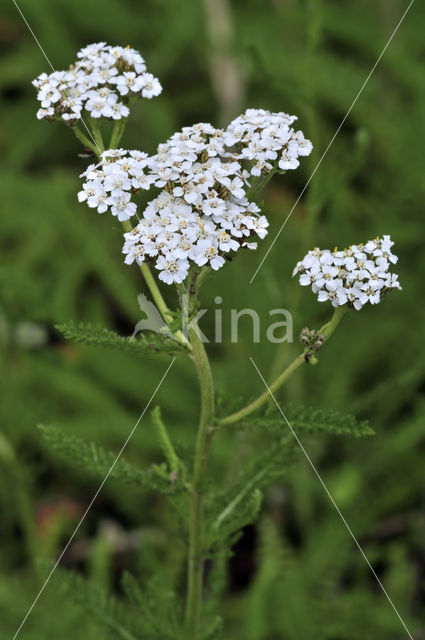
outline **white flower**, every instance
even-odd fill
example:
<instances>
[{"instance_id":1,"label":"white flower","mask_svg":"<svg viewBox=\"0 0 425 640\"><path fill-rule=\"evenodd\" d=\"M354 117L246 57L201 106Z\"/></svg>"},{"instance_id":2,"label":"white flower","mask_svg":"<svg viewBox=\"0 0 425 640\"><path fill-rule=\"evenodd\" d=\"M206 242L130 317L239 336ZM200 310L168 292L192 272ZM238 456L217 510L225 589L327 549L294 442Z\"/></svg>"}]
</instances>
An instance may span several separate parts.
<instances>
[{"instance_id":1,"label":"white flower","mask_svg":"<svg viewBox=\"0 0 425 640\"><path fill-rule=\"evenodd\" d=\"M129 113L129 108L123 104L119 102L118 102L110 106L110 117L114 120L119 120L119 119L128 117Z\"/></svg>"},{"instance_id":2,"label":"white flower","mask_svg":"<svg viewBox=\"0 0 425 640\"><path fill-rule=\"evenodd\" d=\"M218 246L221 251L227 252L231 250L237 251L239 248L239 243L232 238L230 234L223 230L222 232L218 234L217 238Z\"/></svg>"},{"instance_id":3,"label":"white flower","mask_svg":"<svg viewBox=\"0 0 425 640\"><path fill-rule=\"evenodd\" d=\"M121 95L127 95L130 91L135 93L139 92L143 85L143 79L134 72L124 72L123 74L112 78L111 82L116 84L118 90Z\"/></svg>"},{"instance_id":4,"label":"white flower","mask_svg":"<svg viewBox=\"0 0 425 640\"><path fill-rule=\"evenodd\" d=\"M145 98L151 99L152 97L160 95L162 91L162 87L158 79L154 77L151 73L144 73L141 79L142 83L142 96Z\"/></svg>"},{"instance_id":5,"label":"white flower","mask_svg":"<svg viewBox=\"0 0 425 640\"><path fill-rule=\"evenodd\" d=\"M310 286L320 302L330 301L335 307L347 304L358 311L367 303L378 304L386 293L393 288L401 289L397 275L389 272L390 265L396 263L399 258L391 253L392 242L389 236L384 236L382 241L379 237L362 245L353 245L339 252L336 247L333 252L316 248L308 253L295 267L293 275L299 274L299 281L302 286Z\"/></svg>"},{"instance_id":6,"label":"white flower","mask_svg":"<svg viewBox=\"0 0 425 640\"><path fill-rule=\"evenodd\" d=\"M299 165L300 164L296 156L292 156L286 151L284 151L278 163L279 168L282 170L291 170L296 169Z\"/></svg>"},{"instance_id":7,"label":"white flower","mask_svg":"<svg viewBox=\"0 0 425 640\"><path fill-rule=\"evenodd\" d=\"M168 284L172 284L173 282L180 283L186 278L188 271L189 265L188 261L176 258L172 254L168 253L164 256L160 256L157 261L155 266L160 272L158 278Z\"/></svg>"},{"instance_id":8,"label":"white flower","mask_svg":"<svg viewBox=\"0 0 425 640\"><path fill-rule=\"evenodd\" d=\"M54 110L53 106L48 108L41 108L38 110L36 115L37 119L46 119L54 117Z\"/></svg>"},{"instance_id":9,"label":"white flower","mask_svg":"<svg viewBox=\"0 0 425 640\"><path fill-rule=\"evenodd\" d=\"M111 170L108 171L108 165L106 166L105 173L104 186L105 190L110 192L112 197L119 197L124 190L130 190L132 186L132 183L127 173L119 167L111 163L109 166Z\"/></svg>"},{"instance_id":10,"label":"white flower","mask_svg":"<svg viewBox=\"0 0 425 640\"><path fill-rule=\"evenodd\" d=\"M118 221L123 221L127 220L136 213L137 208L135 203L130 202L130 194L127 192L122 192L119 196L110 197L109 199L110 209L112 214L118 217Z\"/></svg>"},{"instance_id":11,"label":"white flower","mask_svg":"<svg viewBox=\"0 0 425 640\"><path fill-rule=\"evenodd\" d=\"M223 257L219 255L218 248L215 244L214 238L201 239L193 251L193 259L198 266L202 266L209 264L214 270L218 270L225 262Z\"/></svg>"}]
</instances>

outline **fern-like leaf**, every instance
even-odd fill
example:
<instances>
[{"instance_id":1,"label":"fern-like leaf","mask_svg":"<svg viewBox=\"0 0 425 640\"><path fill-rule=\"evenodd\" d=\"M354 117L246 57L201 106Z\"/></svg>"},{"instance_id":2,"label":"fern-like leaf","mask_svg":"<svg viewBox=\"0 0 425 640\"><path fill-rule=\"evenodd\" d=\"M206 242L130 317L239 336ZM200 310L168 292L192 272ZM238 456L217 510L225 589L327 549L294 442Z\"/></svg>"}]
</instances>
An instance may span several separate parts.
<instances>
[{"instance_id":1,"label":"fern-like leaf","mask_svg":"<svg viewBox=\"0 0 425 640\"><path fill-rule=\"evenodd\" d=\"M61 430L50 426L38 425L44 439L53 450L70 459L72 463L103 480L108 474L108 478L114 480L140 488L147 488L156 490L166 494L175 494L182 489L168 471L166 465L152 465L146 470L141 470L131 464L121 457L117 460L116 452L106 451L93 443L88 443L73 435L64 434Z\"/></svg>"},{"instance_id":2,"label":"fern-like leaf","mask_svg":"<svg viewBox=\"0 0 425 640\"><path fill-rule=\"evenodd\" d=\"M289 404L283 408L285 419L280 411L274 406L269 406L262 412L244 418L235 424L237 429L265 429L276 435L289 429L287 420L294 431L308 433L327 433L335 435L345 435L357 437L374 435L374 432L367 421L360 421L354 416L350 414L342 414L333 410L327 410Z\"/></svg>"},{"instance_id":3,"label":"fern-like leaf","mask_svg":"<svg viewBox=\"0 0 425 640\"><path fill-rule=\"evenodd\" d=\"M101 326L83 323L77 323L71 322L55 326L62 333L66 339L72 340L85 345L97 346L111 349L118 350L140 355L152 353L161 353L174 354L187 352L187 348L176 340L164 335L157 333L149 332L149 334L141 333L134 338L121 336L115 332Z\"/></svg>"}]
</instances>

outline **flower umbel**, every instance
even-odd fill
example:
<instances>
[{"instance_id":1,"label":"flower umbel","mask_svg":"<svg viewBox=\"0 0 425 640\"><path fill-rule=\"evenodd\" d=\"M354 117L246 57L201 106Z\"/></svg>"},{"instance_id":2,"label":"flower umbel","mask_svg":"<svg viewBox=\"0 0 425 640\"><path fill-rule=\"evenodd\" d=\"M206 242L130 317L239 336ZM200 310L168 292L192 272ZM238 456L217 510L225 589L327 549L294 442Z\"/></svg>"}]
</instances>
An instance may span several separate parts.
<instances>
[{"instance_id":1,"label":"flower umbel","mask_svg":"<svg viewBox=\"0 0 425 640\"><path fill-rule=\"evenodd\" d=\"M246 159L252 162L251 174L257 176L270 172L276 164L283 171L295 169L299 166L298 156L308 156L312 150L312 143L306 139L301 131L294 131L290 126L297 120L296 116L286 114L282 112L275 113L262 109L248 109L246 112L231 122L224 135L225 143L231 146L235 145L236 151L235 156L239 159Z\"/></svg>"},{"instance_id":2,"label":"flower umbel","mask_svg":"<svg viewBox=\"0 0 425 640\"><path fill-rule=\"evenodd\" d=\"M55 71L50 74L43 73L32 82L38 90L37 97L42 106L37 113L37 118L50 120L61 119L72 125L76 123L84 111L97 119L103 117L117 121L130 115L128 105L132 97L151 98L160 94L162 90L160 83L152 74L147 73L145 62L140 53L130 47L110 46L103 42L88 45L77 53L78 60L66 71Z\"/></svg>"},{"instance_id":3,"label":"flower umbel","mask_svg":"<svg viewBox=\"0 0 425 640\"><path fill-rule=\"evenodd\" d=\"M308 252L304 259L297 264L292 275L300 274L299 281L302 286L311 286L313 292L318 294L318 302L330 301L334 307L347 305L359 311L367 303L378 304L386 293L393 288L401 289L397 274L390 272L391 264L395 264L398 259L391 251L393 244L389 235L384 235L382 239L378 237L374 240L369 241L364 245L351 245L348 249L329 251L316 248Z\"/></svg>"},{"instance_id":4,"label":"flower umbel","mask_svg":"<svg viewBox=\"0 0 425 640\"><path fill-rule=\"evenodd\" d=\"M263 163L264 148L270 142L274 149L278 149L277 136L280 131L280 152L284 143L302 135L299 131L296 135L288 126L296 117L254 110L248 110L261 116L252 119L253 135L261 137L263 149L249 147L248 134L236 144L236 120L224 131L204 122L184 128L158 147L156 155L149 157L141 152L120 149L103 152L99 165L91 165L83 175L86 181L78 197L100 213L109 209L122 222L136 214L136 206L131 200L131 195L154 186L160 190L159 195L147 204L136 227L125 235L124 251L126 263L153 261L160 272L159 278L169 284L182 282L186 278L191 262L200 267L206 265L216 270L224 266L226 257L242 248L256 249L256 242L250 241L254 237L265 238L269 222L249 195L251 174L255 174L254 166L266 173L268 165ZM275 160L278 153L273 149L271 154ZM243 149L251 149L247 155Z\"/></svg>"}]
</instances>

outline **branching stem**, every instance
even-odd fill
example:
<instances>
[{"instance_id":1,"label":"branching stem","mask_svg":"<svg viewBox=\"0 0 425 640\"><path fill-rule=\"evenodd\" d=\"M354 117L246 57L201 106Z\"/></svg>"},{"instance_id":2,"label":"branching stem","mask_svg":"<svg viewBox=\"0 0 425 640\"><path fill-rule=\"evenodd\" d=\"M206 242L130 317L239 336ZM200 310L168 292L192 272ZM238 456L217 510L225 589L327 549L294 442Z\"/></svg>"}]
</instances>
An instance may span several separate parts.
<instances>
[{"instance_id":1,"label":"branching stem","mask_svg":"<svg viewBox=\"0 0 425 640\"><path fill-rule=\"evenodd\" d=\"M113 149L117 147L120 141L125 130L126 124L126 118L121 119L116 121L113 128L109 145L109 149Z\"/></svg>"},{"instance_id":2,"label":"branching stem","mask_svg":"<svg viewBox=\"0 0 425 640\"><path fill-rule=\"evenodd\" d=\"M305 352L301 352L292 362L276 379L267 390L262 393L259 397L242 409L220 420L216 426L222 427L234 424L256 411L270 400L270 391L274 393L283 386L283 385L293 373L297 369L305 362ZM335 308L333 315L330 321L321 327L318 332L321 335L327 340L332 335L348 308L345 305L340 307Z\"/></svg>"},{"instance_id":3,"label":"branching stem","mask_svg":"<svg viewBox=\"0 0 425 640\"><path fill-rule=\"evenodd\" d=\"M100 156L99 151L95 144L89 138L86 134L85 135L78 126L75 126L71 128L74 132L74 133L77 138L84 146L88 148L98 157Z\"/></svg>"},{"instance_id":4,"label":"branching stem","mask_svg":"<svg viewBox=\"0 0 425 640\"><path fill-rule=\"evenodd\" d=\"M101 155L101 154L105 149L105 148L100 128L99 124L97 120L97 119L91 117L90 119L90 123L95 141L97 149L97 155Z\"/></svg>"}]
</instances>

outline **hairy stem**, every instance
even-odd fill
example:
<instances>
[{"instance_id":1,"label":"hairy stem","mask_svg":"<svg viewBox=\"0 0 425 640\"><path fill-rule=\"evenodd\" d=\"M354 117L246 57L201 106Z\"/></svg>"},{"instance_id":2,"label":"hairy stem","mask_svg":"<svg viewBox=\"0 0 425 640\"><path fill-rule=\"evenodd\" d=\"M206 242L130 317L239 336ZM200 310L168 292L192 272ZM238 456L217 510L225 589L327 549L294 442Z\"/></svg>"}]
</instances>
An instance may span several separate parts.
<instances>
[{"instance_id":1,"label":"hairy stem","mask_svg":"<svg viewBox=\"0 0 425 640\"><path fill-rule=\"evenodd\" d=\"M305 352L301 352L292 362L275 380L259 397L242 409L220 420L217 426L222 427L234 424L246 417L260 408L270 400L270 392L273 393L280 389L293 373L297 369L305 362ZM332 335L348 308L345 305L340 307L335 308L333 315L330 321L321 327L318 332L326 341Z\"/></svg>"},{"instance_id":2,"label":"hairy stem","mask_svg":"<svg viewBox=\"0 0 425 640\"><path fill-rule=\"evenodd\" d=\"M198 640L199 636L202 601L202 590L204 555L204 524L203 520L205 483L210 445L212 436L211 428L214 418L214 393L212 375L207 355L196 326L190 326L189 331L189 337L192 347L192 352L200 383L201 397L201 412L195 448L193 475L191 485L190 525L189 540L188 573L186 611L186 640Z\"/></svg>"}]
</instances>

